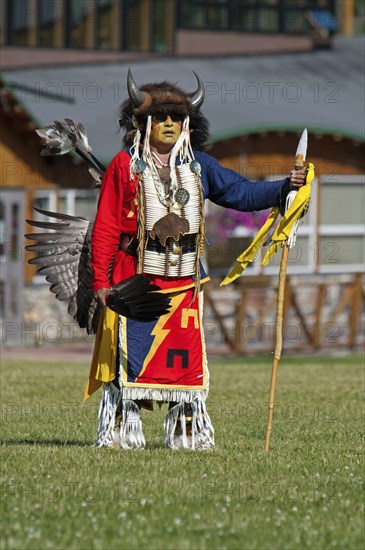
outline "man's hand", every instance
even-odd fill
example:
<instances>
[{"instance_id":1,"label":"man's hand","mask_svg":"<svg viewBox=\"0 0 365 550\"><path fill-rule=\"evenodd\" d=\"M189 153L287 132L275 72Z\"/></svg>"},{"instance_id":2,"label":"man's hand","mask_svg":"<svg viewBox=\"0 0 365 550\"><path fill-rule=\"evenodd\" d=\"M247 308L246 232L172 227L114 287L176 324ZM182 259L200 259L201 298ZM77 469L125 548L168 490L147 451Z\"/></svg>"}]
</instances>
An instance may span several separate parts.
<instances>
[{"instance_id":1,"label":"man's hand","mask_svg":"<svg viewBox=\"0 0 365 550\"><path fill-rule=\"evenodd\" d=\"M306 180L307 173L306 170L300 169L299 170L293 169L290 173L290 188L293 190L297 190L305 184Z\"/></svg>"},{"instance_id":2,"label":"man's hand","mask_svg":"<svg viewBox=\"0 0 365 550\"><path fill-rule=\"evenodd\" d=\"M106 300L110 292L110 288L102 288L94 292L94 294L95 298L100 302L102 306L106 306Z\"/></svg>"}]
</instances>

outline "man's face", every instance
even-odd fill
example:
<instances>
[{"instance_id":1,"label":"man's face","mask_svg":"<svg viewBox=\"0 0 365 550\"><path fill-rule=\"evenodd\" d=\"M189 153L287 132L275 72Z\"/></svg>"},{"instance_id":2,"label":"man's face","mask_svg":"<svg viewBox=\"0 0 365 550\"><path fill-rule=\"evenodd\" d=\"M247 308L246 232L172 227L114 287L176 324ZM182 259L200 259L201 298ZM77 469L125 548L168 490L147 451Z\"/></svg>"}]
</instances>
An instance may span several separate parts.
<instances>
[{"instance_id":1,"label":"man's face","mask_svg":"<svg viewBox=\"0 0 365 550\"><path fill-rule=\"evenodd\" d=\"M152 125L150 139L150 144L157 148L161 147L165 149L169 147L172 148L180 136L183 117L179 115L170 114L168 115L156 115L152 117Z\"/></svg>"}]
</instances>

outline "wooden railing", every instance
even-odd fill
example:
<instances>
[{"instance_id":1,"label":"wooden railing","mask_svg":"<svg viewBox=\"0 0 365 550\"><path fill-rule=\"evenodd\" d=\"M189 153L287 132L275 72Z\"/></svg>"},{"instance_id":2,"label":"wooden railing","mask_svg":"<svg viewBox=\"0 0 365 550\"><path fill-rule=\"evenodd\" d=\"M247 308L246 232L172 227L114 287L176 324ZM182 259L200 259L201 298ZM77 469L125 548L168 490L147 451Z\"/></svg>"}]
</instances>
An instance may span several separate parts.
<instances>
[{"instance_id":1,"label":"wooden railing","mask_svg":"<svg viewBox=\"0 0 365 550\"><path fill-rule=\"evenodd\" d=\"M301 348L314 351L337 347L346 347L350 349L361 349L364 345L364 300L365 296L363 273L347 275L291 276L287 278L284 306L284 349L288 350ZM222 351L227 350L234 354L245 352L266 352L273 348L275 330L276 292L277 278L269 276L241 277L235 284L219 288L220 279L214 279L205 286L205 326L208 350Z\"/></svg>"}]
</instances>

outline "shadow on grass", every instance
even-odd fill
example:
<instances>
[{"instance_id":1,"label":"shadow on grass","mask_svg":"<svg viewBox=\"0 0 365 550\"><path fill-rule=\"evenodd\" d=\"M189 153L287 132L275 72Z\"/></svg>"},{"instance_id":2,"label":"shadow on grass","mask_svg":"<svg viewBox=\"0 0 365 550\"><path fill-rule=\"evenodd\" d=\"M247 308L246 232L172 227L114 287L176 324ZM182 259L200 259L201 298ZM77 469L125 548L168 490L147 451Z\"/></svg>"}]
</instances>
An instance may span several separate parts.
<instances>
[{"instance_id":1,"label":"shadow on grass","mask_svg":"<svg viewBox=\"0 0 365 550\"><path fill-rule=\"evenodd\" d=\"M93 442L78 441L72 440L51 439L47 440L37 440L24 438L20 439L8 439L0 440L0 447L14 446L18 446L49 447L88 447L97 449L97 447L93 447ZM133 449L126 452L157 451L165 451L169 453L173 452L174 453L192 452L191 449L179 449L179 451L173 451L165 446L163 442L147 442L145 449ZM123 449L119 449L103 447L103 449L109 449L113 451L124 451Z\"/></svg>"},{"instance_id":2,"label":"shadow on grass","mask_svg":"<svg viewBox=\"0 0 365 550\"><path fill-rule=\"evenodd\" d=\"M92 442L88 442L69 440L54 439L46 440L38 440L22 438L23 439L15 439L1 440L0 443L1 446L9 446L24 445L45 447L52 446L66 447L70 446L88 447L92 447Z\"/></svg>"},{"instance_id":3,"label":"shadow on grass","mask_svg":"<svg viewBox=\"0 0 365 550\"><path fill-rule=\"evenodd\" d=\"M0 440L0 446L4 447L9 446L22 446L22 445L38 447L50 447L54 446L61 447L93 447L93 442L78 441L72 440L51 439L47 440L38 440L23 438L17 439L8 439ZM147 444L146 449L150 451L163 450L167 450L163 443L157 443L152 442ZM117 449L113 449L114 451Z\"/></svg>"}]
</instances>

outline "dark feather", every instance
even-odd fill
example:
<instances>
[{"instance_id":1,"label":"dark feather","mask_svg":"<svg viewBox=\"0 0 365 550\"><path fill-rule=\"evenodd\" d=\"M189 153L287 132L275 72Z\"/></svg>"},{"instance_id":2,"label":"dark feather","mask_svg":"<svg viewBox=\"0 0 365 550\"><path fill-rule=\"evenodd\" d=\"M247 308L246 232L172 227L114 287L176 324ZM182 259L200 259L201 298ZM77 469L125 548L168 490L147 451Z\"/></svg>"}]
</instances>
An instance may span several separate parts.
<instances>
[{"instance_id":1,"label":"dark feather","mask_svg":"<svg viewBox=\"0 0 365 550\"><path fill-rule=\"evenodd\" d=\"M80 225L84 227L85 226L85 222L90 223L85 218L81 217L76 217L62 213L58 213L45 210L38 207L33 207L33 209L45 216L47 216L51 218L58 219L65 221L66 220L73 224L74 225Z\"/></svg>"},{"instance_id":2,"label":"dark feather","mask_svg":"<svg viewBox=\"0 0 365 550\"><path fill-rule=\"evenodd\" d=\"M68 227L68 225L55 222L47 222L35 220L26 220L29 225L39 228L43 228L53 230L62 230L63 232L67 232L70 234L72 233L72 229Z\"/></svg>"},{"instance_id":3,"label":"dark feather","mask_svg":"<svg viewBox=\"0 0 365 550\"><path fill-rule=\"evenodd\" d=\"M25 234L25 238L36 241L40 243L55 243L53 242L62 243L67 243L71 245L74 239L72 239L72 235L68 234L63 235L58 233L52 233L31 233ZM84 237L81 236L79 239L76 239L77 242L81 241L81 244L84 240Z\"/></svg>"},{"instance_id":4,"label":"dark feather","mask_svg":"<svg viewBox=\"0 0 365 550\"><path fill-rule=\"evenodd\" d=\"M73 262L75 255L67 252L63 254L57 254L41 256L29 259L28 262L30 264L42 264L48 267L51 266L59 266Z\"/></svg>"},{"instance_id":5,"label":"dark feather","mask_svg":"<svg viewBox=\"0 0 365 550\"><path fill-rule=\"evenodd\" d=\"M56 243L41 243L43 244L27 245L25 248L27 251L34 252L41 254L61 254L67 251L69 243L58 244Z\"/></svg>"},{"instance_id":6,"label":"dark feather","mask_svg":"<svg viewBox=\"0 0 365 550\"><path fill-rule=\"evenodd\" d=\"M89 167L89 172L91 175L94 181L94 188L98 188L102 186L101 185L103 174L98 170L93 167Z\"/></svg>"},{"instance_id":7,"label":"dark feather","mask_svg":"<svg viewBox=\"0 0 365 550\"><path fill-rule=\"evenodd\" d=\"M39 274L46 277L46 281L50 277L57 277L70 276L78 273L78 264L64 264L59 266L44 266L39 268L38 271Z\"/></svg>"},{"instance_id":8,"label":"dark feather","mask_svg":"<svg viewBox=\"0 0 365 550\"><path fill-rule=\"evenodd\" d=\"M161 289L158 286L151 284L147 277L140 275L133 276L117 285L111 290L106 302L108 307L121 315L132 318L136 320L148 322L153 321L169 311L170 303L170 298L165 294L156 291Z\"/></svg>"},{"instance_id":9,"label":"dark feather","mask_svg":"<svg viewBox=\"0 0 365 550\"><path fill-rule=\"evenodd\" d=\"M59 223L31 220L27 223L39 229L50 229L54 232L46 233L36 233L26 234L27 238L37 242L37 244L26 246L27 250L37 253L36 257L27 261L38 266L38 273L46 278L50 285L51 292L55 294L58 300L68 302L68 311L79 324L81 328L85 328L89 334L96 332L101 309L95 298L91 287L92 277L90 260L91 256L90 240L91 226L87 219L48 211L36 208L37 212L45 216L59 220Z\"/></svg>"}]
</instances>

